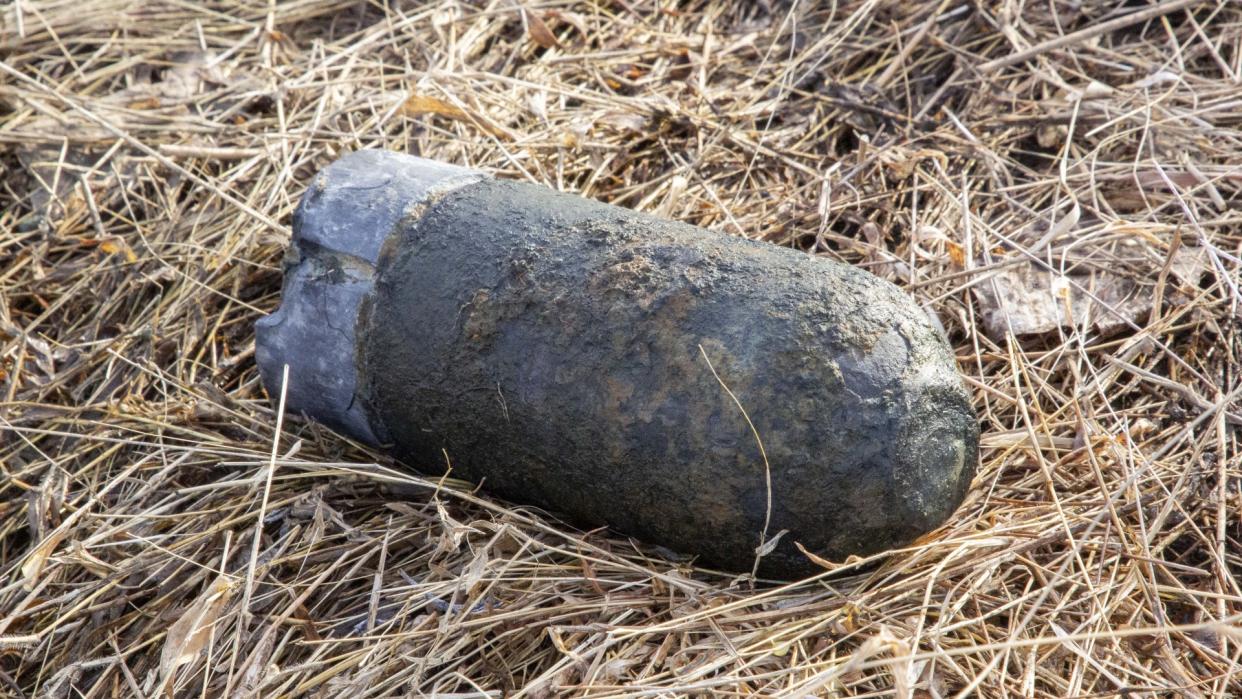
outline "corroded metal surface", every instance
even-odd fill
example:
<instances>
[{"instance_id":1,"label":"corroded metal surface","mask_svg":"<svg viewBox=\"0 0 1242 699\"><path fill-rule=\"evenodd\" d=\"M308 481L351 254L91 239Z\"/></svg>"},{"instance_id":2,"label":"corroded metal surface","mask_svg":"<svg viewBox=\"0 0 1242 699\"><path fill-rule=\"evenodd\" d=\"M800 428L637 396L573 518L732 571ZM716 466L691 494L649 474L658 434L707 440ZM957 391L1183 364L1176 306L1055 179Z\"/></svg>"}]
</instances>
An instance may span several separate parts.
<instances>
[{"instance_id":1,"label":"corroded metal surface","mask_svg":"<svg viewBox=\"0 0 1242 699\"><path fill-rule=\"evenodd\" d=\"M698 556L704 564L749 571L762 537L789 530L760 564L761 573L786 578L814 571L794 544L835 559L905 544L940 524L959 503L976 468L977 424L948 347L916 304L899 289L865 272L779 247L714 233L527 184L481 179L439 194L408 213L391 231L375 266L374 284L353 327L357 361L357 402L375 434L386 435L400 460L423 471L443 470L447 452L455 474L516 502L538 505ZM754 432L766 448L766 466Z\"/></svg>"}]
</instances>

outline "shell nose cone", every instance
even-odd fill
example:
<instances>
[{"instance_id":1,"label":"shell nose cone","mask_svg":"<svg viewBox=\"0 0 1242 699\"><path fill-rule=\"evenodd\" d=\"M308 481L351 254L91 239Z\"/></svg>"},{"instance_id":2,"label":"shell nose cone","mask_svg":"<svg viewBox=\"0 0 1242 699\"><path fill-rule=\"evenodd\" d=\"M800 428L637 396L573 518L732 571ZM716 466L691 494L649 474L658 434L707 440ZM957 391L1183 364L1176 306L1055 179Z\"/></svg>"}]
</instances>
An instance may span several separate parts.
<instances>
[{"instance_id":1,"label":"shell nose cone","mask_svg":"<svg viewBox=\"0 0 1242 699\"><path fill-rule=\"evenodd\" d=\"M936 371L913 382L905 393L906 413L895 435L896 456L893 475L903 519L908 523L912 540L943 523L963 500L975 472L979 435L978 423L967 394L958 377L946 371Z\"/></svg>"},{"instance_id":2,"label":"shell nose cone","mask_svg":"<svg viewBox=\"0 0 1242 699\"><path fill-rule=\"evenodd\" d=\"M887 546L900 546L938 526L950 516L964 497L974 473L978 444L978 423L947 343L912 309L906 322L898 323L866 344L866 349L843 357L839 362L847 394L858 399L857 416L882 447L882 458L868 460L888 489L883 510L872 514L860 512L860 521L875 520L877 528L872 542L888 541Z\"/></svg>"},{"instance_id":3,"label":"shell nose cone","mask_svg":"<svg viewBox=\"0 0 1242 699\"><path fill-rule=\"evenodd\" d=\"M795 388L809 403L783 421L777 421L771 408L758 416L773 469L773 531L788 530L788 544L783 541L761 564L761 569L779 578L797 577L820 570L795 546L837 562L852 554L867 555L907 545L944 523L963 501L976 469L979 426L949 346L924 318L921 308L896 296L883 323L863 324L817 343L804 342L800 360L812 369ZM788 380L795 373L786 368L770 381ZM768 404L793 411L792 403L769 400ZM816 347L824 348L820 363L813 362ZM783 433L776 425L783 423L794 426ZM864 318L866 306L850 318Z\"/></svg>"},{"instance_id":4,"label":"shell nose cone","mask_svg":"<svg viewBox=\"0 0 1242 699\"><path fill-rule=\"evenodd\" d=\"M964 499L976 470L979 428L966 391L951 368L936 362L922 371L874 384L870 394L853 394L851 389L833 421L842 432L825 438L813 449L808 444L816 438L814 425L791 445L767 444L773 457L774 515L770 534L787 528L788 538L760 563L762 572L786 580L822 570L796 548L799 542L810 552L839 562L851 554L868 555L905 546L947 521ZM783 458L791 449L807 451L804 468L782 469ZM871 373L868 382L880 375ZM859 386L847 379L847 386Z\"/></svg>"}]
</instances>

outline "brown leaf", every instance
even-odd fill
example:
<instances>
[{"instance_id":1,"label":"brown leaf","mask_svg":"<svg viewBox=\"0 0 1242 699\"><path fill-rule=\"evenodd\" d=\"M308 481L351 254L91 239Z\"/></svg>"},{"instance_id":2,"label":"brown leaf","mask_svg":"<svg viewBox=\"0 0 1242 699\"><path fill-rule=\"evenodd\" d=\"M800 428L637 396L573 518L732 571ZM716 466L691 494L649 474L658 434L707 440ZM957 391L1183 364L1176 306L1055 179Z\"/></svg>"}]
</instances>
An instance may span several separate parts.
<instances>
[{"instance_id":1,"label":"brown leaf","mask_svg":"<svg viewBox=\"0 0 1242 699\"><path fill-rule=\"evenodd\" d=\"M795 542L795 546L815 564L820 566L828 570L834 570L840 567L840 565L832 562L809 551L799 542Z\"/></svg>"},{"instance_id":2,"label":"brown leaf","mask_svg":"<svg viewBox=\"0 0 1242 699\"><path fill-rule=\"evenodd\" d=\"M613 111L605 113L598 118L595 123L617 131L625 132L642 133L648 130L649 122L647 117L635 113Z\"/></svg>"},{"instance_id":3,"label":"brown leaf","mask_svg":"<svg viewBox=\"0 0 1242 699\"><path fill-rule=\"evenodd\" d=\"M70 547L72 559L89 572L102 579L106 579L117 572L116 567L109 564L90 553L80 541L74 541Z\"/></svg>"},{"instance_id":4,"label":"brown leaf","mask_svg":"<svg viewBox=\"0 0 1242 699\"><path fill-rule=\"evenodd\" d=\"M31 552L21 567L25 589L34 589L36 582L48 559L65 537L67 530L62 527L53 531L39 544Z\"/></svg>"},{"instance_id":5,"label":"brown leaf","mask_svg":"<svg viewBox=\"0 0 1242 699\"><path fill-rule=\"evenodd\" d=\"M468 112L454 105L435 97L416 93L412 93L405 101L400 109L401 114L410 117L429 114L441 116L475 126L499 138L510 138L509 134L491 124L487 119L480 115Z\"/></svg>"},{"instance_id":6,"label":"brown leaf","mask_svg":"<svg viewBox=\"0 0 1242 699\"><path fill-rule=\"evenodd\" d=\"M412 93L406 100L400 109L401 113L407 116L416 116L428 114L434 114L460 120L468 120L468 116L465 111L436 97Z\"/></svg>"},{"instance_id":7,"label":"brown leaf","mask_svg":"<svg viewBox=\"0 0 1242 699\"><path fill-rule=\"evenodd\" d=\"M581 15L574 12L552 9L545 13L544 18L563 21L572 26L583 36L588 36L589 32L585 18Z\"/></svg>"},{"instance_id":8,"label":"brown leaf","mask_svg":"<svg viewBox=\"0 0 1242 699\"><path fill-rule=\"evenodd\" d=\"M454 519L440 501L436 501L437 514L441 524L442 530L436 549L436 553L454 552L459 549L463 538L468 534L479 531Z\"/></svg>"},{"instance_id":9,"label":"brown leaf","mask_svg":"<svg viewBox=\"0 0 1242 699\"><path fill-rule=\"evenodd\" d=\"M560 43L544 21L536 14L523 9L523 14L526 20L528 33L533 41L540 46L546 49L555 47L560 48Z\"/></svg>"},{"instance_id":10,"label":"brown leaf","mask_svg":"<svg viewBox=\"0 0 1242 699\"><path fill-rule=\"evenodd\" d=\"M199 599L189 606L168 631L161 655L161 674L166 684L177 668L194 660L207 643L215 623L233 595L235 583L225 575L219 575L203 592Z\"/></svg>"},{"instance_id":11,"label":"brown leaf","mask_svg":"<svg viewBox=\"0 0 1242 699\"><path fill-rule=\"evenodd\" d=\"M151 96L138 99L125 104L127 108L135 110L147 110L156 109L161 106L161 100L157 97Z\"/></svg>"},{"instance_id":12,"label":"brown leaf","mask_svg":"<svg viewBox=\"0 0 1242 699\"><path fill-rule=\"evenodd\" d=\"M1125 327L1127 320L1135 322L1152 309L1154 286L1138 284L1133 278L1101 269L1090 269L1072 272L1063 276L1030 264L1021 264L1001 269L971 288L980 305L986 332L992 339L1003 339L1010 330L1017 336L1039 335L1054 331L1059 327L1080 326L1087 321L1101 333L1108 334ZM1184 284L1194 285L1208 268L1204 249L1187 247L1176 251L1170 264L1171 275ZM1155 277L1154 271L1151 275L1141 274L1138 278Z\"/></svg>"},{"instance_id":13,"label":"brown leaf","mask_svg":"<svg viewBox=\"0 0 1242 699\"><path fill-rule=\"evenodd\" d=\"M259 690L270 676L274 674L270 661L276 638L277 626L269 625L264 631L257 646L247 661L240 675L241 679L236 696L241 697L253 697L258 695Z\"/></svg>"},{"instance_id":14,"label":"brown leaf","mask_svg":"<svg viewBox=\"0 0 1242 699\"><path fill-rule=\"evenodd\" d=\"M951 261L957 268L964 269L966 260L966 253L964 248L959 244L951 240L946 242L946 248Z\"/></svg>"},{"instance_id":15,"label":"brown leaf","mask_svg":"<svg viewBox=\"0 0 1242 699\"><path fill-rule=\"evenodd\" d=\"M911 176L919 164L925 160L930 159L936 161L942 169L948 170L948 157L944 152L934 149L920 149L916 150L900 146L885 148L878 153L877 158L893 175L896 180L903 180Z\"/></svg>"},{"instance_id":16,"label":"brown leaf","mask_svg":"<svg viewBox=\"0 0 1242 699\"><path fill-rule=\"evenodd\" d=\"M131 263L136 262L138 258L131 248L122 240L118 238L110 238L102 241L99 246L102 251L108 254L122 254L126 261Z\"/></svg>"}]
</instances>

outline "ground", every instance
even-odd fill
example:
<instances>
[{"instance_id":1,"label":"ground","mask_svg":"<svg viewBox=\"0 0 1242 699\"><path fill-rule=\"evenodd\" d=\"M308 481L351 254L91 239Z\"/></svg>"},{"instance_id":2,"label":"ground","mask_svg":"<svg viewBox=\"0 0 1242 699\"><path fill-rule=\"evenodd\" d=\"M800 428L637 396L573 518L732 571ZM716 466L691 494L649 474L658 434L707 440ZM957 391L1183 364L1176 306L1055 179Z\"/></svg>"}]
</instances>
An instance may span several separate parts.
<instances>
[{"instance_id":1,"label":"ground","mask_svg":"<svg viewBox=\"0 0 1242 699\"><path fill-rule=\"evenodd\" d=\"M1050 2L566 2L445 2L22 0L0 10L0 696L217 696L898 696L1217 696L1242 689L1242 589L1239 335L1242 217L1242 6L1223 0ZM860 560L822 561L819 576L783 586L722 574L606 530L584 531L456 480L428 480L295 415L279 416L254 370L254 321L277 306L291 213L313 173L340 154L366 146L407 151L859 265L911 292L948 333L981 421L981 462L966 502L944 526L909 547Z\"/></svg>"}]
</instances>

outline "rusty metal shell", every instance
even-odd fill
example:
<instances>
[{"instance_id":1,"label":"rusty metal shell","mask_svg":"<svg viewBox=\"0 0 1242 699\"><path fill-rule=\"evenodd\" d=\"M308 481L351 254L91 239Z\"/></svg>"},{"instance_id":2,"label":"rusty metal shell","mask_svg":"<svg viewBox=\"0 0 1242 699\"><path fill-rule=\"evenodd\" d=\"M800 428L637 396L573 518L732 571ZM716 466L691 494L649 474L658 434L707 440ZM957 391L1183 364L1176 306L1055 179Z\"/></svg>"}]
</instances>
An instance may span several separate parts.
<instances>
[{"instance_id":1,"label":"rusty metal shell","mask_svg":"<svg viewBox=\"0 0 1242 699\"><path fill-rule=\"evenodd\" d=\"M357 282L345 263L316 266L318 296L348 298L353 312L320 302L353 347L338 357L339 374L349 378L335 408L324 408L323 371L302 378L316 399L290 405L362 439L387 442L400 460L422 471L440 471L447 452L455 473L511 500L559 511L584 524L605 523L620 531L699 557L701 563L748 572L762 548L761 573L788 579L816 569L795 545L829 558L869 553L909 542L944 522L963 498L977 461L977 422L948 346L913 300L894 286L864 271L780 247L712 232L528 184L454 171L419 190L403 177L341 197L354 171L431 171L440 164L393 153L352 154L327 169L320 190L307 195L296 221L295 248L348 249L337 237L361 235L358 210L384 209L367 201L396 202L382 240L366 269L366 288L335 292ZM270 389L276 367L298 363L301 349L260 327L258 356ZM293 258L281 310L313 285L297 281L308 265Z\"/></svg>"}]
</instances>

